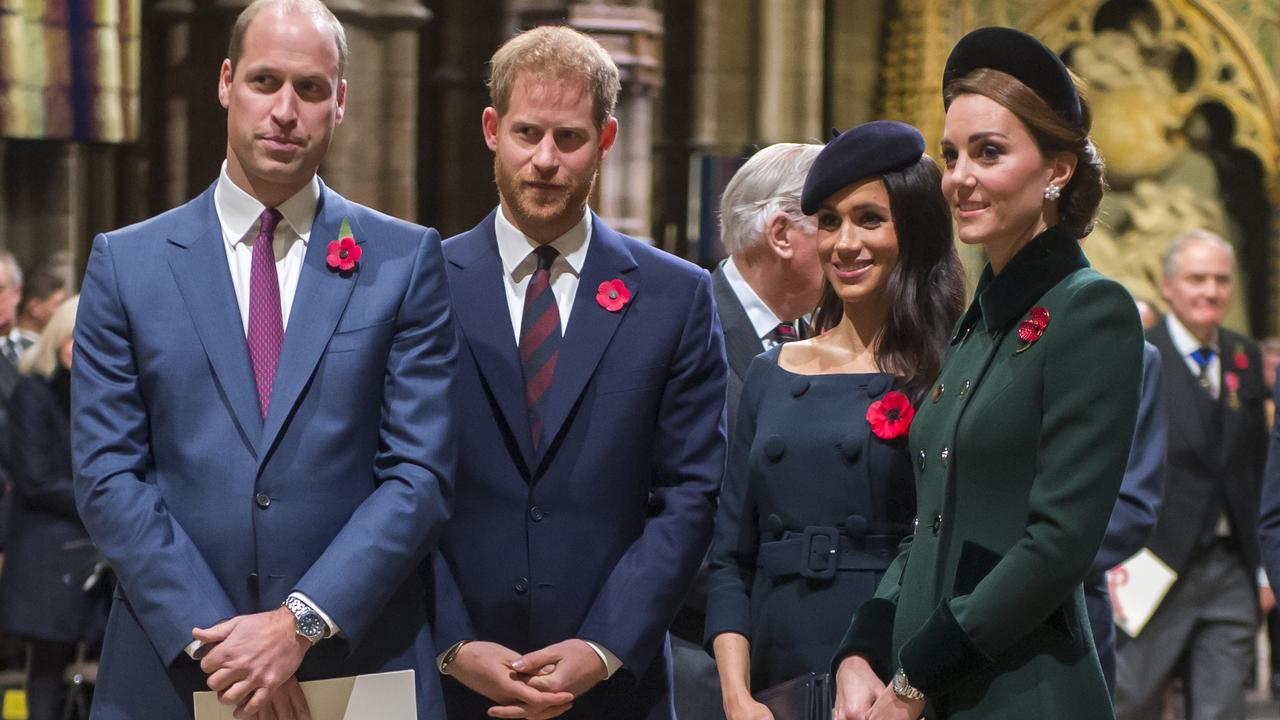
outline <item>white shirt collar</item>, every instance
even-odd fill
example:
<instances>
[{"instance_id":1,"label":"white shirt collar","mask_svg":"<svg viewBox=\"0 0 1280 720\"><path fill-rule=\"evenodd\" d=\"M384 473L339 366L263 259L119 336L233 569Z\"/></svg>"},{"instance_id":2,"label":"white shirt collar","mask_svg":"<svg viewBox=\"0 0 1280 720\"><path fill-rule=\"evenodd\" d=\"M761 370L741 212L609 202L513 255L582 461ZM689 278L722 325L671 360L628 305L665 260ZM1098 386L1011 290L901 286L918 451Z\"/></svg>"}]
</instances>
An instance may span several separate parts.
<instances>
[{"instance_id":1,"label":"white shirt collar","mask_svg":"<svg viewBox=\"0 0 1280 720\"><path fill-rule=\"evenodd\" d=\"M731 255L724 264L724 275L747 315L758 338L763 339L767 336L782 322L764 302L749 284L736 266L734 259Z\"/></svg>"},{"instance_id":2,"label":"white shirt collar","mask_svg":"<svg viewBox=\"0 0 1280 720\"><path fill-rule=\"evenodd\" d=\"M531 273L534 266L529 260L539 243L531 239L509 221L500 207L496 213L495 232L499 253L504 270L509 277L519 280L518 271L522 274ZM592 234L591 214L588 208L584 213L583 219L564 234L552 241L550 245L559 251L560 255L568 264L575 276L580 275Z\"/></svg>"},{"instance_id":3,"label":"white shirt collar","mask_svg":"<svg viewBox=\"0 0 1280 720\"><path fill-rule=\"evenodd\" d=\"M1170 312L1166 314L1166 322L1173 345L1184 358L1189 356L1201 348L1201 343L1177 318L1174 313ZM1219 338L1219 331L1215 328L1208 346L1214 351L1215 355L1220 355Z\"/></svg>"},{"instance_id":4,"label":"white shirt collar","mask_svg":"<svg viewBox=\"0 0 1280 720\"><path fill-rule=\"evenodd\" d=\"M231 246L247 240L248 233L254 228L265 206L234 183L227 174L227 165L225 159L214 192L215 208L223 228L226 241ZM282 222L292 229L304 243L308 242L320 196L319 178L313 174L310 182L278 207L282 217Z\"/></svg>"}]
</instances>

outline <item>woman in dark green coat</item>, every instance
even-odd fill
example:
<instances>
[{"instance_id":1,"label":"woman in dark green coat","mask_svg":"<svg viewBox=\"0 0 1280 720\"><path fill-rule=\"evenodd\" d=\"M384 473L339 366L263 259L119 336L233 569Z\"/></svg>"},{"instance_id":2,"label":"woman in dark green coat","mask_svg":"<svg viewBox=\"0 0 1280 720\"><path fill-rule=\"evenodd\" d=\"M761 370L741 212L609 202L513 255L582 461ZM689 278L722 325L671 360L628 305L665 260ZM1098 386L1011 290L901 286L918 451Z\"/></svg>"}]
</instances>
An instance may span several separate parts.
<instances>
[{"instance_id":1,"label":"woman in dark green coat","mask_svg":"<svg viewBox=\"0 0 1280 720\"><path fill-rule=\"evenodd\" d=\"M957 324L947 361L912 425L910 447L917 483L917 529L876 593L856 614L833 665L838 675L837 720L1099 719L1114 716L1085 615L1081 583L1097 551L1117 496L1133 431L1139 399L1142 335L1134 302L1121 286L1090 269L1078 243L1091 230L1102 191L1102 164L1088 137L1090 113L1059 58L1032 37L1007 28L984 28L962 38L948 61L943 83L947 114L941 150L946 166L941 183L964 243L982 245L989 260L970 307Z\"/></svg>"}]
</instances>

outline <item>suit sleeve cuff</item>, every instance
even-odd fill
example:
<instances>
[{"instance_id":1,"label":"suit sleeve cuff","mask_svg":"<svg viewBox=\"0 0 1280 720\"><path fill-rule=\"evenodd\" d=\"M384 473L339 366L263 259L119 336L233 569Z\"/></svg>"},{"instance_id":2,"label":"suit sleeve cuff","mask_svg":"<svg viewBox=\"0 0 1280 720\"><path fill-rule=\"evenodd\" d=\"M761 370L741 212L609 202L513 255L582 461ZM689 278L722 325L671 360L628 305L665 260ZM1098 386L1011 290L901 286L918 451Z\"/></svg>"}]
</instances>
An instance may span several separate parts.
<instances>
[{"instance_id":1,"label":"suit sleeve cuff","mask_svg":"<svg viewBox=\"0 0 1280 720\"><path fill-rule=\"evenodd\" d=\"M834 677L841 662L850 655L862 655L880 679L887 684L895 668L892 659L892 635L897 606L892 601L882 598L873 598L863 604L856 612L848 630L831 663L831 671Z\"/></svg>"},{"instance_id":2,"label":"suit sleeve cuff","mask_svg":"<svg viewBox=\"0 0 1280 720\"><path fill-rule=\"evenodd\" d=\"M324 638L327 639L338 635L341 631L337 624L312 600L306 595L299 591L294 591L288 596L297 599L309 606L322 620L325 624L327 629Z\"/></svg>"},{"instance_id":3,"label":"suit sleeve cuff","mask_svg":"<svg viewBox=\"0 0 1280 720\"><path fill-rule=\"evenodd\" d=\"M991 665L993 660L980 650L956 619L948 601L944 601L921 629L903 647L899 655L900 665L913 686L929 697L938 697L952 691L973 673Z\"/></svg>"},{"instance_id":4,"label":"suit sleeve cuff","mask_svg":"<svg viewBox=\"0 0 1280 720\"><path fill-rule=\"evenodd\" d=\"M623 665L622 661L606 648L594 642L587 640L583 641L597 654L604 666L606 671L606 679L611 678Z\"/></svg>"}]
</instances>

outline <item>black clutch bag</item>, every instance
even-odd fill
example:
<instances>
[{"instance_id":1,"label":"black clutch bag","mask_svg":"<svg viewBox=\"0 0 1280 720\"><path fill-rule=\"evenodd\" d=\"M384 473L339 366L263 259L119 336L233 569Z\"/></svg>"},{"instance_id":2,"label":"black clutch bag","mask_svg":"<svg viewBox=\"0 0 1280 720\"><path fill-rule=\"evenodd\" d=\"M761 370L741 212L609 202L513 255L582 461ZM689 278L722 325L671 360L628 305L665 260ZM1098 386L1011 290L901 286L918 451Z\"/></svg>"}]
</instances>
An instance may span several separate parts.
<instances>
[{"instance_id":1,"label":"black clutch bag","mask_svg":"<svg viewBox=\"0 0 1280 720\"><path fill-rule=\"evenodd\" d=\"M834 684L829 673L809 673L763 690L756 694L755 699L769 708L776 720L831 720L834 701Z\"/></svg>"}]
</instances>

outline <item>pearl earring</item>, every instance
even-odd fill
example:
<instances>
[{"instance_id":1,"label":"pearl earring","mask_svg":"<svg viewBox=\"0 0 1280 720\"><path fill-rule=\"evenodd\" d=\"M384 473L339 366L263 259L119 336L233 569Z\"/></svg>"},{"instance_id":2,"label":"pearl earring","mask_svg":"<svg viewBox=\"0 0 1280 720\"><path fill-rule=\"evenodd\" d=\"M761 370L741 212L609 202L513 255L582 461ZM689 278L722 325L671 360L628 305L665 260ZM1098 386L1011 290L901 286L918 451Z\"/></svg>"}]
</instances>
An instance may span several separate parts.
<instances>
[{"instance_id":1,"label":"pearl earring","mask_svg":"<svg viewBox=\"0 0 1280 720\"><path fill-rule=\"evenodd\" d=\"M1051 201L1056 200L1060 197L1061 191L1057 185L1053 184L1049 184L1044 191L1044 198Z\"/></svg>"}]
</instances>

